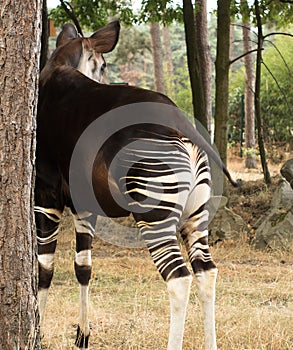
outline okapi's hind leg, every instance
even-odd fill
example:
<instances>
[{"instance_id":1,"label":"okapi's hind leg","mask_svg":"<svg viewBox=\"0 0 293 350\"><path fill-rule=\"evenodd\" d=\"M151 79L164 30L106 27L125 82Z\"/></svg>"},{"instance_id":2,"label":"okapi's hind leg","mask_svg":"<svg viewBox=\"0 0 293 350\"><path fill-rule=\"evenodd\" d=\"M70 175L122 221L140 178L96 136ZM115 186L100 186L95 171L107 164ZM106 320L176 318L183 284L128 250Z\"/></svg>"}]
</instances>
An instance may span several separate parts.
<instances>
[{"instance_id":1,"label":"okapi's hind leg","mask_svg":"<svg viewBox=\"0 0 293 350\"><path fill-rule=\"evenodd\" d=\"M96 221L96 216L88 212L78 214L74 216L74 220L76 232L76 243L75 268L75 273L80 286L80 301L79 322L75 344L78 349L87 349L89 340L90 332L88 313L88 299L89 283L91 275L92 266L91 257L91 252L92 238L94 234L94 229Z\"/></svg>"},{"instance_id":2,"label":"okapi's hind leg","mask_svg":"<svg viewBox=\"0 0 293 350\"><path fill-rule=\"evenodd\" d=\"M179 245L176 236L176 221L178 221L176 217L152 223L138 220L137 224L140 228L142 235L146 242L150 253L157 268L164 280L166 284L169 296L170 308L170 326L167 350L181 350L183 341L185 319L189 297L192 278L188 270L181 254Z\"/></svg>"},{"instance_id":3,"label":"okapi's hind leg","mask_svg":"<svg viewBox=\"0 0 293 350\"><path fill-rule=\"evenodd\" d=\"M49 290L53 276L54 270L54 257L57 241L59 226L62 214L61 210L53 208L46 208L39 206L35 206L34 213L35 211L35 217L37 234L38 252L38 299L40 319L40 325L41 333L43 336L44 326L44 320L45 308Z\"/></svg>"},{"instance_id":4,"label":"okapi's hind leg","mask_svg":"<svg viewBox=\"0 0 293 350\"><path fill-rule=\"evenodd\" d=\"M181 234L186 246L191 264L195 275L195 281L198 288L201 307L203 313L205 340L205 350L217 350L216 340L215 319L215 288L217 273L218 271L215 264L212 259L209 249L208 242L208 230L207 226L208 222L208 210L203 206L193 213L181 229Z\"/></svg>"}]
</instances>

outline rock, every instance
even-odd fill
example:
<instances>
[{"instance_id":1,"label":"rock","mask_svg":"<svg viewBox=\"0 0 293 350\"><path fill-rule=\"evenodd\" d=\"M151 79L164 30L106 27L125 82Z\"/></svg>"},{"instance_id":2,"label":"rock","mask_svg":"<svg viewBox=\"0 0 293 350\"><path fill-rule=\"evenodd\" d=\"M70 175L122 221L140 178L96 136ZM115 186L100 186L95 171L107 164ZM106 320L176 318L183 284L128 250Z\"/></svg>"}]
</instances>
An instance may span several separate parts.
<instances>
[{"instance_id":1,"label":"rock","mask_svg":"<svg viewBox=\"0 0 293 350\"><path fill-rule=\"evenodd\" d=\"M282 175L288 182L291 186L292 190L293 188L293 159L289 159L289 160L285 162L280 171Z\"/></svg>"},{"instance_id":2,"label":"rock","mask_svg":"<svg viewBox=\"0 0 293 350\"><path fill-rule=\"evenodd\" d=\"M292 206L293 202L293 191L290 185L287 181L283 179L279 182L278 187L275 191L272 198L271 207L274 208L289 208Z\"/></svg>"},{"instance_id":3,"label":"rock","mask_svg":"<svg viewBox=\"0 0 293 350\"><path fill-rule=\"evenodd\" d=\"M288 249L292 248L293 236L293 206L288 209L272 209L265 219L262 222L255 232L255 247L263 249L263 248L280 249Z\"/></svg>"},{"instance_id":4,"label":"rock","mask_svg":"<svg viewBox=\"0 0 293 350\"><path fill-rule=\"evenodd\" d=\"M256 248L286 249L292 248L293 240L293 190L288 182L283 178L279 183L277 188L273 196L271 204L271 209L264 215L260 218L256 224L255 239L255 244ZM285 172L288 179L288 169L291 167L285 166ZM286 165L287 161L283 167Z\"/></svg>"},{"instance_id":5,"label":"rock","mask_svg":"<svg viewBox=\"0 0 293 350\"><path fill-rule=\"evenodd\" d=\"M239 238L242 232L247 231L247 227L244 221L240 216L236 214L230 209L226 207L227 201L228 201L226 197L212 197L210 202L211 212L213 213L217 207L217 210L209 226L209 241L212 243L216 242L220 240L231 239Z\"/></svg>"}]
</instances>

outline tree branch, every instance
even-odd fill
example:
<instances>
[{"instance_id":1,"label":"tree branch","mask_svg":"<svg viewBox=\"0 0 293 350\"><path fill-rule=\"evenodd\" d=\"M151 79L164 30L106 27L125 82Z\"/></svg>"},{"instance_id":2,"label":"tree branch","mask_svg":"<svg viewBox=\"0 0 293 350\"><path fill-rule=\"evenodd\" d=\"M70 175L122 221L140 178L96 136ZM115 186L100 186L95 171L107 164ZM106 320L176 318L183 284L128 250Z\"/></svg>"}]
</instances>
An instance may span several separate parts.
<instances>
[{"instance_id":1,"label":"tree branch","mask_svg":"<svg viewBox=\"0 0 293 350\"><path fill-rule=\"evenodd\" d=\"M278 53L287 69L290 76L291 76L291 72L290 68L287 63L283 55L276 45L271 41L269 40L264 40L266 41L272 45Z\"/></svg>"},{"instance_id":2,"label":"tree branch","mask_svg":"<svg viewBox=\"0 0 293 350\"><path fill-rule=\"evenodd\" d=\"M264 36L263 35L263 39L265 39L270 36L275 35L283 35L293 37L293 34L281 32L274 32L267 34Z\"/></svg>"},{"instance_id":3,"label":"tree branch","mask_svg":"<svg viewBox=\"0 0 293 350\"><path fill-rule=\"evenodd\" d=\"M274 80L277 85L277 86L282 94L285 100L290 114L291 114L291 111L290 106L285 93L284 91L279 84L278 80L276 78L272 72L269 68L265 63L263 60L262 63L265 67L271 76Z\"/></svg>"},{"instance_id":4,"label":"tree branch","mask_svg":"<svg viewBox=\"0 0 293 350\"><path fill-rule=\"evenodd\" d=\"M70 4L71 3L66 2L62 0L60 0L61 4L62 7L68 16L74 23L76 27L78 32L82 37L84 36L80 25L78 20L74 12L74 10Z\"/></svg>"},{"instance_id":5,"label":"tree branch","mask_svg":"<svg viewBox=\"0 0 293 350\"><path fill-rule=\"evenodd\" d=\"M238 60L244 57L249 54L257 51L259 49L254 49L252 50L251 50L239 56L232 60L230 60L229 65L231 65L237 61ZM260 49L263 50L263 49L264 48Z\"/></svg>"},{"instance_id":6,"label":"tree branch","mask_svg":"<svg viewBox=\"0 0 293 350\"><path fill-rule=\"evenodd\" d=\"M291 0L279 0L280 2L285 3L293 4L293 1Z\"/></svg>"}]
</instances>

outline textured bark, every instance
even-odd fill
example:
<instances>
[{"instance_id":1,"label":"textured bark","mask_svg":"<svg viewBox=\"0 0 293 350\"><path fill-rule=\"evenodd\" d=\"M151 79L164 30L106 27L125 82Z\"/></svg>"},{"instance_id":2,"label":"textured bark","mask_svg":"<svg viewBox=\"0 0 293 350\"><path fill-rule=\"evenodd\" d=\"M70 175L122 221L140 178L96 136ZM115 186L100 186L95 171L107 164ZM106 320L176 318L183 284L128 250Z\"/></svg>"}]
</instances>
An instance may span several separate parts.
<instances>
[{"instance_id":1,"label":"textured bark","mask_svg":"<svg viewBox=\"0 0 293 350\"><path fill-rule=\"evenodd\" d=\"M49 24L48 15L47 4L47 0L43 0L42 17L42 27L41 46L40 66L40 71L44 67L46 63L48 58L49 42Z\"/></svg>"},{"instance_id":2,"label":"textured bark","mask_svg":"<svg viewBox=\"0 0 293 350\"><path fill-rule=\"evenodd\" d=\"M154 65L155 87L156 91L163 93L165 93L164 71L163 70L163 53L161 39L161 34L160 25L157 21L156 23L150 23L150 28L152 47L153 61Z\"/></svg>"},{"instance_id":3,"label":"textured bark","mask_svg":"<svg viewBox=\"0 0 293 350\"><path fill-rule=\"evenodd\" d=\"M201 123L207 129L207 121L205 113L204 93L203 88L201 75L201 71L200 58L197 43L197 35L196 31L194 9L191 0L183 0L183 16L185 32L185 37L187 52L187 59L190 79L192 94L192 99L195 122L197 120L201 122Z\"/></svg>"},{"instance_id":4,"label":"textured bark","mask_svg":"<svg viewBox=\"0 0 293 350\"><path fill-rule=\"evenodd\" d=\"M168 26L164 26L162 31L163 35L164 57L165 59L168 77L167 82L167 95L171 98L173 98L174 93L173 88L174 90L174 82L173 77L174 79L174 69L172 59L172 54L170 38L170 33L169 28Z\"/></svg>"},{"instance_id":5,"label":"textured bark","mask_svg":"<svg viewBox=\"0 0 293 350\"><path fill-rule=\"evenodd\" d=\"M210 134L211 133L212 111L212 63L211 59L209 42L208 37L207 11L207 10L206 0L196 0L200 7L199 11L197 11L195 19L196 31L197 39L196 37L198 49L202 83L203 88L205 117L207 122L207 128Z\"/></svg>"},{"instance_id":6,"label":"textured bark","mask_svg":"<svg viewBox=\"0 0 293 350\"><path fill-rule=\"evenodd\" d=\"M38 70L40 54L41 21L42 1L18 0L1 0L0 9L0 102L0 248L0 349L10 350L19 349L25 350L40 349L40 345L38 329L38 316L36 295L35 238L33 222L33 200L35 136L36 110L37 103L36 98Z\"/></svg>"},{"instance_id":7,"label":"textured bark","mask_svg":"<svg viewBox=\"0 0 293 350\"><path fill-rule=\"evenodd\" d=\"M230 0L218 0L217 39L216 71L216 88L215 111L215 141L220 155L225 165L227 162L227 133L228 111L229 83L229 60L230 38Z\"/></svg>"},{"instance_id":8,"label":"textured bark","mask_svg":"<svg viewBox=\"0 0 293 350\"><path fill-rule=\"evenodd\" d=\"M222 160L225 165L227 164L227 147L228 137L227 133L228 115L229 85L229 67L230 63L229 59L230 45L230 0L218 0L217 36L217 50L215 67L216 71L215 116L215 142ZM227 194L227 184L225 180L224 185L224 194Z\"/></svg>"},{"instance_id":9,"label":"textured bark","mask_svg":"<svg viewBox=\"0 0 293 350\"><path fill-rule=\"evenodd\" d=\"M254 93L255 89L254 84L255 82L253 54L249 54L244 57L246 77L245 84L245 145L246 151L245 162L245 166L250 169L252 168L256 168L255 147L255 124L254 101ZM242 26L243 41L243 45L244 53L252 50L250 24L250 22L243 12L242 16L243 28ZM248 7L247 0L241 0L242 7Z\"/></svg>"}]
</instances>

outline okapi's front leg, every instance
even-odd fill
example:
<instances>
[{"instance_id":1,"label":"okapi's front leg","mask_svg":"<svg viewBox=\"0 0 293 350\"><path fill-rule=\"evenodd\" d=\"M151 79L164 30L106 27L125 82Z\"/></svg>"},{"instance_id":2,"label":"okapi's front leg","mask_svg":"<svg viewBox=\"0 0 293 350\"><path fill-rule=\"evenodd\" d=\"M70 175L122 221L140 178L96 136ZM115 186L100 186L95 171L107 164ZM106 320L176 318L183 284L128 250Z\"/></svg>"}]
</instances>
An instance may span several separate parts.
<instances>
[{"instance_id":1,"label":"okapi's front leg","mask_svg":"<svg viewBox=\"0 0 293 350\"><path fill-rule=\"evenodd\" d=\"M50 208L44 208L39 206L35 206L35 217L37 233L38 253L38 299L40 319L40 324L41 334L43 334L44 328L44 318L46 302L54 271L54 255L56 247L59 226L62 214L61 210Z\"/></svg>"},{"instance_id":2,"label":"okapi's front leg","mask_svg":"<svg viewBox=\"0 0 293 350\"><path fill-rule=\"evenodd\" d=\"M89 283L91 275L92 264L91 259L91 251L92 239L94 232L96 217L90 213L86 212L78 215L74 215L74 220L76 232L76 244L75 267L76 276L80 286L80 301L79 322L75 344L78 349L87 349L89 339L90 331L88 315L88 299Z\"/></svg>"}]
</instances>

